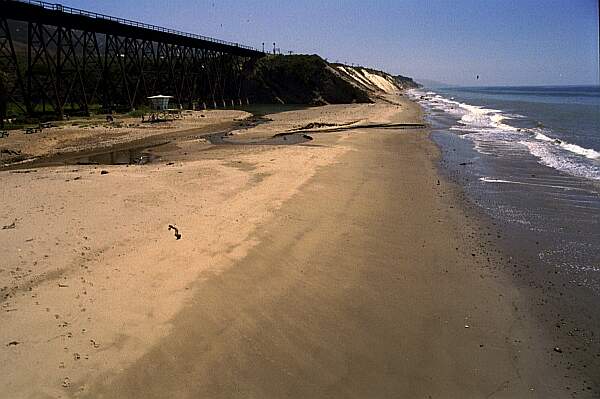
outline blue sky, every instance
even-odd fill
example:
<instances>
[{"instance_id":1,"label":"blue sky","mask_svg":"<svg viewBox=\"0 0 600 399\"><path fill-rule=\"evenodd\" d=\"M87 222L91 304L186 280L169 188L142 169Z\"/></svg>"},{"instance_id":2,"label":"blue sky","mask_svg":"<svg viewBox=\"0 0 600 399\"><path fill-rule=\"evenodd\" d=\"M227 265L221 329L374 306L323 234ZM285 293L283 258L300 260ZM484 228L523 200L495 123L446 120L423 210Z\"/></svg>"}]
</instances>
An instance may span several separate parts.
<instances>
[{"instance_id":1,"label":"blue sky","mask_svg":"<svg viewBox=\"0 0 600 399\"><path fill-rule=\"evenodd\" d=\"M330 60L364 65L410 76L463 85L499 85L598 84L598 0L382 0L378 1L338 0L279 1L257 0L238 1L228 0L56 0L62 4L260 47L263 41L269 49L274 41L284 51L291 50L297 53L316 53Z\"/></svg>"}]
</instances>

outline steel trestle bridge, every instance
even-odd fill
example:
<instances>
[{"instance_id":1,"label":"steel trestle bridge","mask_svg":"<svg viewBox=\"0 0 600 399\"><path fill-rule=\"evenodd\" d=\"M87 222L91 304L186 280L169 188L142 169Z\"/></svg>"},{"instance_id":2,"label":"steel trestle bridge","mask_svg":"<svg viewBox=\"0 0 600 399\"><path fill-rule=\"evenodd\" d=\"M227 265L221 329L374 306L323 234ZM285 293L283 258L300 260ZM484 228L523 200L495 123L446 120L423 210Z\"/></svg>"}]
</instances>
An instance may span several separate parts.
<instances>
[{"instance_id":1,"label":"steel trestle bridge","mask_svg":"<svg viewBox=\"0 0 600 399\"><path fill-rule=\"evenodd\" d=\"M195 106L221 107L247 102L250 94L246 92L244 77L255 61L265 54L251 47L206 37L40 1L14 0L0 0L0 71L6 74L6 96L9 109L30 115L42 112L52 112L62 117L65 112L89 113L91 107L101 106L106 112L115 109L129 110L146 103L147 96L162 94L174 96L176 103L189 108Z\"/></svg>"}]
</instances>

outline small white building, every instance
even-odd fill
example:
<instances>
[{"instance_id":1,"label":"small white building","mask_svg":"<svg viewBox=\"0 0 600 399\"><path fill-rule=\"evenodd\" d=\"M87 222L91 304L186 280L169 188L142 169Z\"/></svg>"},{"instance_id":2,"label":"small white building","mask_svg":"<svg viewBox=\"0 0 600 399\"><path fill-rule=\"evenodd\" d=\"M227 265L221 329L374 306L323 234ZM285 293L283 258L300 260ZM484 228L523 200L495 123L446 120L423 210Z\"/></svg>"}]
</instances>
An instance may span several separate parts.
<instances>
[{"instance_id":1,"label":"small white building","mask_svg":"<svg viewBox=\"0 0 600 399\"><path fill-rule=\"evenodd\" d=\"M152 107L154 110L163 111L167 110L169 107L169 100L174 96L156 95L155 96L151 96L147 98L152 101Z\"/></svg>"}]
</instances>

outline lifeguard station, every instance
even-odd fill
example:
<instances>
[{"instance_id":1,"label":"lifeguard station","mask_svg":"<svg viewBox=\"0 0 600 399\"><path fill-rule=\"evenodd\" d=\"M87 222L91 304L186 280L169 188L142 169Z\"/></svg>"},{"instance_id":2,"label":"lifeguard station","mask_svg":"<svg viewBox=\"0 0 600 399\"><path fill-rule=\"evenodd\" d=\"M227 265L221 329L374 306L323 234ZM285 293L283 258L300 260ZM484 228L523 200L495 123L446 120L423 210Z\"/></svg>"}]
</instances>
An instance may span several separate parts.
<instances>
[{"instance_id":1,"label":"lifeguard station","mask_svg":"<svg viewBox=\"0 0 600 399\"><path fill-rule=\"evenodd\" d=\"M156 95L155 96L151 96L147 98L151 101L152 105L152 109L156 111L162 111L164 112L168 110L169 106L170 99L174 96Z\"/></svg>"},{"instance_id":2,"label":"lifeguard station","mask_svg":"<svg viewBox=\"0 0 600 399\"><path fill-rule=\"evenodd\" d=\"M158 122L162 121L171 120L179 116L181 112L179 109L173 109L169 108L169 103L173 96L159 95L147 97L151 102L152 110L156 112L151 115L150 122Z\"/></svg>"}]
</instances>

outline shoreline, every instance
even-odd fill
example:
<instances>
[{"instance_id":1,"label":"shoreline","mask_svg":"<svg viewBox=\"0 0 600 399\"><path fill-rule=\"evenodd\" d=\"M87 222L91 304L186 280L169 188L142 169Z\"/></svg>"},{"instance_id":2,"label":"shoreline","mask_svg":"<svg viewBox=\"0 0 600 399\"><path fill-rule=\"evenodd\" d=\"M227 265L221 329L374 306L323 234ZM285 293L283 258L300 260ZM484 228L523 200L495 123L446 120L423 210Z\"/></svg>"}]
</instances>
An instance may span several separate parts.
<instances>
[{"instance_id":1,"label":"shoreline","mask_svg":"<svg viewBox=\"0 0 600 399\"><path fill-rule=\"evenodd\" d=\"M20 217L9 241L0 242L5 249L21 239L23 248L7 261L22 264L21 253L49 260L48 273L33 286L4 301L18 310L3 313L3 341L16 340L20 344L4 347L1 355L2 383L15 398L31 393L83 397L186 397L201 394L211 397L273 397L443 395L470 397L561 397L571 393L563 389L561 371L551 367L552 347L544 332L514 305L528 300L501 272L492 272L488 265L502 257L485 237L496 230L462 207L460 188L442 177L438 170L439 150L424 130L359 129L314 134L312 143L280 147L208 147L193 160L177 161L170 167L160 164L131 167L103 166L110 174L101 177L91 166L45 168L36 173L38 188L24 176L0 172L17 189L24 187L45 194L46 207ZM335 106L274 115L273 127L259 126L232 138L261 138L304 120L332 119L343 124L365 107ZM374 121L413 123L422 112L402 98L400 104L373 111ZM184 238L176 242L164 226L176 220ZM54 245L53 221L70 227ZM82 252L74 258L57 252L57 247ZM49 228L24 231L23 223L42 227L44 219ZM67 270L53 271L60 260L71 263ZM86 206L94 206L99 215L89 215L85 224ZM8 212L17 216L24 209L12 204ZM26 364L49 370L43 377ZM59 335L50 342L46 336L56 329ZM86 185L72 192L70 184Z\"/></svg>"},{"instance_id":2,"label":"shoreline","mask_svg":"<svg viewBox=\"0 0 600 399\"><path fill-rule=\"evenodd\" d=\"M518 292L522 299L518 302L513 303L516 318L520 320L530 320L536 327L536 338L532 335L528 336L528 346L534 341L544 342L540 349L547 353L547 364L559 372L555 379L557 392L550 392L548 397L595 397L600 390L600 381L594 371L597 367L599 345L593 334L598 325L590 316L589 311L594 308L596 296L590 291L569 294L569 286L577 285L570 277L547 267L530 249L540 245L539 239L526 230L521 230L505 221L497 219L486 213L480 202L481 198L474 197L464 186L466 173L454 170L450 171L441 154L438 160L438 169L441 177L456 187L462 208L468 218L476 220L480 231L488 230L486 234L480 237L481 243L485 248L481 256L487 272L495 279L499 279ZM434 144L441 152L442 145L431 139ZM561 388L562 394L556 394Z\"/></svg>"},{"instance_id":3,"label":"shoreline","mask_svg":"<svg viewBox=\"0 0 600 399\"><path fill-rule=\"evenodd\" d=\"M600 314L597 307L598 289L595 249L594 210L598 208L597 191L593 189L595 182L569 175L550 167L540 164L539 160L520 153L511 156L509 148L503 149L503 141L482 150L475 149L470 139L466 140L446 129L455 123L444 114L432 111L429 120L434 126L432 138L441 149L440 172L463 188L468 206L478 209L481 219L494 224L500 233L494 240L505 255L503 264L496 266L529 298L522 313L536 319L540 329L546 332L553 347L560 349L553 354L553 365L563 371L565 387L569 387L570 395L598 395L600 388L598 373L600 369L600 341L597 337L600 330ZM508 181L523 184L495 186L496 182ZM578 207L577 204L587 204L590 208Z\"/></svg>"}]
</instances>

